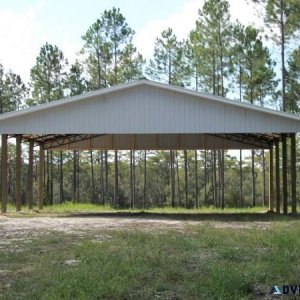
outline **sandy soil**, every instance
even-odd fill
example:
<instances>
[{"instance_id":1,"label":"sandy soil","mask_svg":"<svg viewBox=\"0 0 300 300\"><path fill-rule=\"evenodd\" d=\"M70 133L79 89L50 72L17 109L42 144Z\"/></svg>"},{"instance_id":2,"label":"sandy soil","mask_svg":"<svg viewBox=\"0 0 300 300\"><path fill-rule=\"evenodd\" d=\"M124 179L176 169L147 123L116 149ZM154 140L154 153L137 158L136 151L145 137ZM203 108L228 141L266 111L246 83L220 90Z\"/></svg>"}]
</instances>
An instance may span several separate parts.
<instances>
[{"instance_id":1,"label":"sandy soil","mask_svg":"<svg viewBox=\"0 0 300 300\"><path fill-rule=\"evenodd\" d=\"M120 217L116 218L110 217L93 217L89 216L77 217L43 217L21 218L12 218L4 216L0 216L0 241L6 239L10 240L14 238L20 239L21 238L36 237L46 232L53 231L72 234L74 233L79 234L87 231L128 230L133 230L137 229L145 231L160 231L161 229L168 230L182 231L188 226L212 226L218 228L249 229L255 228L263 230L268 228L271 224L268 222L224 222L180 220L161 219Z\"/></svg>"}]
</instances>

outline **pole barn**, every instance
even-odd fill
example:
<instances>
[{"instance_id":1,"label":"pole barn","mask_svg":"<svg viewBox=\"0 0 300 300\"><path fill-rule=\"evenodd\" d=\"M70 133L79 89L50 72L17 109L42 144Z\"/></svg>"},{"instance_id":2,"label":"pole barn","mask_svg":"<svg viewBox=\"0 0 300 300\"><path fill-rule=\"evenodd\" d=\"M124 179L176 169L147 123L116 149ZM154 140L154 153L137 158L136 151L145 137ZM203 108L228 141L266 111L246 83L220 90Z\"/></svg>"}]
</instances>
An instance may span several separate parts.
<instances>
[{"instance_id":1,"label":"pole barn","mask_svg":"<svg viewBox=\"0 0 300 300\"><path fill-rule=\"evenodd\" d=\"M143 79L132 83L123 84L73 97L1 115L0 120L0 132L2 136L1 159L1 212L6 213L7 197L7 141L11 138L16 138L16 209L21 210L21 143L29 143L29 162L27 204L32 209L33 187L33 148L39 146L39 208L43 208L44 198L44 150L173 150L188 149L192 150L265 149L270 150L269 203L269 210L279 212L288 213L287 150L287 140L291 141L291 193L292 213L296 213L296 149L295 134L300 131L300 117L290 114L235 101ZM280 143L282 147L281 156L279 151ZM282 164L282 174L280 174L280 164ZM280 193L282 189L282 204Z\"/></svg>"}]
</instances>

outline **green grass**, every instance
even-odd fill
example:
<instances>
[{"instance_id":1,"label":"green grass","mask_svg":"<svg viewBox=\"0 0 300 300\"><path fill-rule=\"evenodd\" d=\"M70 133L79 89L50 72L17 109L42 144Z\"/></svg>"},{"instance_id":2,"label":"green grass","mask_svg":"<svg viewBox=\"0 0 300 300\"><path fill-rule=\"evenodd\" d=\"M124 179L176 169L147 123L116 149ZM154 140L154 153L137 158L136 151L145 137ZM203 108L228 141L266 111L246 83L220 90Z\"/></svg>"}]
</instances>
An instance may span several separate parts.
<instances>
[{"instance_id":1,"label":"green grass","mask_svg":"<svg viewBox=\"0 0 300 300\"><path fill-rule=\"evenodd\" d=\"M262 207L258 206L253 208L225 208L223 211L221 208L209 207L201 207L197 209L174 208L170 207L159 208L139 209L115 209L111 207L106 205L104 206L86 203L86 204L78 203L80 204L74 204L70 202L66 202L68 203L50 205L44 206L43 210L40 210L36 207L32 210L30 212L26 206L22 206L22 211L16 214L15 210L15 206L10 204L7 206L8 216L36 216L48 214L55 215L62 215L78 213L109 213L113 212L128 213L136 213L143 212L163 214L194 214L203 213L212 214L216 213L220 214L235 213L264 213L268 211L268 207Z\"/></svg>"},{"instance_id":2,"label":"green grass","mask_svg":"<svg viewBox=\"0 0 300 300\"><path fill-rule=\"evenodd\" d=\"M300 244L300 220L291 220L287 222L274 222L268 227L262 229L254 228L216 228L212 224L187 226L180 231L166 229L157 231L130 230L99 232L88 232L83 236L52 233L33 239L31 243L19 241L1 250L0 261L0 268L9 271L5 277L0 277L0 298L5 299L149 299L255 299L268 293L272 285L299 284L300 272L300 258L299 254ZM64 260L76 259L79 264L72 266L65 265ZM24 252L16 253L9 250L16 244L22 248ZM1 288L5 283L10 283L9 288Z\"/></svg>"}]
</instances>

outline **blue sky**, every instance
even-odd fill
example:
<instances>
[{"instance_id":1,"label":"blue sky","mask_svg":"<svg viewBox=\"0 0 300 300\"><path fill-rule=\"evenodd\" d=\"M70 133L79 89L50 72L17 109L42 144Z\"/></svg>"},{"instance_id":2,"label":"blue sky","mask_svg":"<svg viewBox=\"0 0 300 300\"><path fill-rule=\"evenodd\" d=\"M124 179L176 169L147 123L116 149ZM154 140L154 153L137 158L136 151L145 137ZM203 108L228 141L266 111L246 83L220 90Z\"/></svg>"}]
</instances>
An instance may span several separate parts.
<instances>
[{"instance_id":1,"label":"blue sky","mask_svg":"<svg viewBox=\"0 0 300 300\"><path fill-rule=\"evenodd\" d=\"M71 63L75 60L82 46L81 37L92 23L98 18L105 9L110 9L114 6L120 8L128 23L136 32L134 42L146 59L150 58L153 52L155 38L167 27L172 27L179 38L185 38L194 25L197 18L197 10L202 7L204 0L87 0L28 0L24 1L16 0L0 0L0 61L6 69L11 69L15 72L21 74L25 81L29 81L29 73L41 46L47 42L58 45ZM232 19L237 19L246 24L262 25L253 10L248 6L244 0L230 0Z\"/></svg>"}]
</instances>

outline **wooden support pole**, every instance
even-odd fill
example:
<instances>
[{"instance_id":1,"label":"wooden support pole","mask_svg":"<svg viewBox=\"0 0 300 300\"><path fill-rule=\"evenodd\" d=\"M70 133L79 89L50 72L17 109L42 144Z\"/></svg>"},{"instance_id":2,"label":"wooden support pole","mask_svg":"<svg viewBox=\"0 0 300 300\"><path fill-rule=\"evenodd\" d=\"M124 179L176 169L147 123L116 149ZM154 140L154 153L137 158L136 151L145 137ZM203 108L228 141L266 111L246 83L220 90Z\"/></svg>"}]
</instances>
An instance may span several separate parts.
<instances>
[{"instance_id":1,"label":"wooden support pole","mask_svg":"<svg viewBox=\"0 0 300 300\"><path fill-rule=\"evenodd\" d=\"M199 206L199 200L198 193L199 195L198 179L198 159L197 150L195 150L195 205L197 209Z\"/></svg>"},{"instance_id":2,"label":"wooden support pole","mask_svg":"<svg viewBox=\"0 0 300 300\"><path fill-rule=\"evenodd\" d=\"M189 207L188 206L188 155L187 150L184 150L184 167L185 173L184 171L185 177L185 208ZM173 160L174 158L174 154L172 151L173 155ZM172 164L172 168L174 167ZM172 179L173 181L173 178Z\"/></svg>"},{"instance_id":3,"label":"wooden support pole","mask_svg":"<svg viewBox=\"0 0 300 300\"><path fill-rule=\"evenodd\" d=\"M282 177L283 195L283 214L285 214L286 215L288 211L288 202L287 179L287 141L286 134L282 134Z\"/></svg>"},{"instance_id":4,"label":"wooden support pole","mask_svg":"<svg viewBox=\"0 0 300 300\"><path fill-rule=\"evenodd\" d=\"M133 150L130 150L130 208L133 209Z\"/></svg>"},{"instance_id":5,"label":"wooden support pole","mask_svg":"<svg viewBox=\"0 0 300 300\"><path fill-rule=\"evenodd\" d=\"M22 137L21 135L17 135L16 138L16 211L21 211L21 145Z\"/></svg>"},{"instance_id":6,"label":"wooden support pole","mask_svg":"<svg viewBox=\"0 0 300 300\"><path fill-rule=\"evenodd\" d=\"M276 213L280 214L280 165L279 148L279 141L276 141L275 148L275 163L276 181Z\"/></svg>"},{"instance_id":7,"label":"wooden support pole","mask_svg":"<svg viewBox=\"0 0 300 300\"><path fill-rule=\"evenodd\" d=\"M273 204L274 198L274 184L273 180L274 176L273 171L273 145L271 145L269 152L269 211L273 212L274 210L274 202Z\"/></svg>"},{"instance_id":8,"label":"wooden support pole","mask_svg":"<svg viewBox=\"0 0 300 300\"><path fill-rule=\"evenodd\" d=\"M170 150L170 174L171 192L171 206L174 207L175 207L175 180L174 163L174 154L173 150Z\"/></svg>"},{"instance_id":9,"label":"wooden support pole","mask_svg":"<svg viewBox=\"0 0 300 300\"><path fill-rule=\"evenodd\" d=\"M7 134L2 134L1 138L2 142L1 147L1 211L2 213L6 213L7 209L7 138L8 138Z\"/></svg>"},{"instance_id":10,"label":"wooden support pole","mask_svg":"<svg viewBox=\"0 0 300 300\"><path fill-rule=\"evenodd\" d=\"M44 199L44 164L45 156L43 146L44 145L40 144L39 163L39 209L43 209Z\"/></svg>"},{"instance_id":11,"label":"wooden support pole","mask_svg":"<svg viewBox=\"0 0 300 300\"><path fill-rule=\"evenodd\" d=\"M292 133L291 136L291 192L292 210L292 214L296 214L297 212L296 190L296 142L295 133Z\"/></svg>"},{"instance_id":12,"label":"wooden support pole","mask_svg":"<svg viewBox=\"0 0 300 300\"><path fill-rule=\"evenodd\" d=\"M28 175L28 196L27 194L28 208L31 210L33 207L33 154L34 142L35 141L31 140L29 142L29 150Z\"/></svg>"},{"instance_id":13,"label":"wooden support pole","mask_svg":"<svg viewBox=\"0 0 300 300\"><path fill-rule=\"evenodd\" d=\"M147 152L145 149L144 154L144 182L143 199L143 208L144 210L146 206L147 196Z\"/></svg>"},{"instance_id":14,"label":"wooden support pole","mask_svg":"<svg viewBox=\"0 0 300 300\"><path fill-rule=\"evenodd\" d=\"M119 151L115 150L115 162L114 160L115 168L115 177L114 194L114 208L118 208L117 207L119 204L119 183L118 179L119 175L118 166L118 152Z\"/></svg>"}]
</instances>

